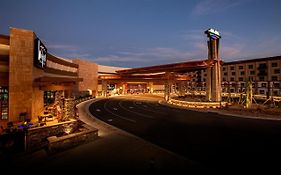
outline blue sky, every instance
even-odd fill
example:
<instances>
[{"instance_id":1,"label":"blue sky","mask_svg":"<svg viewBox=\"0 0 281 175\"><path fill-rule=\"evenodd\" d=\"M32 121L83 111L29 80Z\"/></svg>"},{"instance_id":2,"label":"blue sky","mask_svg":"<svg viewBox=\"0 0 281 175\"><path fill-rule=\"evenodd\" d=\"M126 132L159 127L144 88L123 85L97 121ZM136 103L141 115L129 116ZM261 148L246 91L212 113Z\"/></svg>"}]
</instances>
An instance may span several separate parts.
<instances>
[{"instance_id":1,"label":"blue sky","mask_svg":"<svg viewBox=\"0 0 281 175\"><path fill-rule=\"evenodd\" d=\"M138 67L194 60L207 59L207 39L203 31L211 27L217 29L222 34L221 45L221 58L225 61L229 61L281 55L281 1L277 0L74 0L24 0L2 0L0 4L0 34L9 34L9 27L15 27L33 30L44 43L51 54L68 58L82 58L92 60L98 64L127 67Z\"/></svg>"}]
</instances>

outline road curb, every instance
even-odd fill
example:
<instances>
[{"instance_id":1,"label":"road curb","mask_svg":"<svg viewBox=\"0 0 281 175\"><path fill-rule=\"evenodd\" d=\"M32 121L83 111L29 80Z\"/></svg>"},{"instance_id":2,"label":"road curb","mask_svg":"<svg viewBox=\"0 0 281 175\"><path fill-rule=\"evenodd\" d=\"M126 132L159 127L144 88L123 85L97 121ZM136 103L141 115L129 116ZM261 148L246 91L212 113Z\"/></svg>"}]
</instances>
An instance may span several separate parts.
<instances>
[{"instance_id":1,"label":"road curb","mask_svg":"<svg viewBox=\"0 0 281 175\"><path fill-rule=\"evenodd\" d=\"M209 109L202 110L198 109L188 108L180 106L169 104L163 101L164 100L159 100L158 102L159 104L171 107L173 107L181 109L185 109L197 112L208 113L214 113L222 115L234 117L241 118L257 120L264 120L275 121L279 121L277 122L281 121L281 118L264 117L257 117L253 116L243 115L232 113L228 113L224 111L220 111Z\"/></svg>"},{"instance_id":2,"label":"road curb","mask_svg":"<svg viewBox=\"0 0 281 175\"><path fill-rule=\"evenodd\" d=\"M198 164L195 160L192 160L187 158L183 156L168 150L159 146L144 139L140 137L126 131L109 124L99 119L90 113L89 108L92 103L89 102L95 102L99 100L104 99L106 98L101 98L99 99L93 99L86 101L83 102L77 105L85 105L83 109L85 110L83 111L86 115L89 120L89 117L91 121L94 122L101 127L105 128L103 129L109 129L110 131L117 132L115 131L120 132L117 134L121 134L125 136L126 137L132 137L132 138L140 140L145 143L153 146L156 147L156 148L168 153L181 159L189 162L195 165Z\"/></svg>"}]
</instances>

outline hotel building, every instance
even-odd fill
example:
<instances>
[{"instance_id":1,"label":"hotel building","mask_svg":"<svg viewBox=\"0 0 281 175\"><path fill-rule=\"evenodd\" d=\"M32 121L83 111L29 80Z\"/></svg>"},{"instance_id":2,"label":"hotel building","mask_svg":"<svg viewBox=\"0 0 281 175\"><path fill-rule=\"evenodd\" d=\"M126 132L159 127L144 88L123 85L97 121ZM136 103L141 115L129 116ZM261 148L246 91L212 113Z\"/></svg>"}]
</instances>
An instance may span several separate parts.
<instances>
[{"instance_id":1,"label":"hotel building","mask_svg":"<svg viewBox=\"0 0 281 175\"><path fill-rule=\"evenodd\" d=\"M61 109L70 112L64 115L73 115L73 99L85 93L94 96L134 93L156 93L168 91L177 93L182 95L188 91L199 90L206 90L206 84L207 74L206 68L208 65L206 61L207 60L153 66L133 69L99 65L95 63L81 59L71 59L63 58L50 54L44 44L36 35L33 31L14 28L10 28L10 36L0 35L0 125L3 126L9 121L16 122L20 120L20 115L24 113L31 121L36 121L38 116L49 103L57 103ZM248 79L252 80L255 94L281 96L280 84L281 76L280 70L281 68L281 56L272 57L223 63L221 71L222 85L222 93L237 93L245 91L246 83Z\"/></svg>"},{"instance_id":2,"label":"hotel building","mask_svg":"<svg viewBox=\"0 0 281 175\"><path fill-rule=\"evenodd\" d=\"M246 82L250 80L252 81L253 90L253 94L259 95L270 96L281 96L281 75L280 71L281 67L281 56L273 56L275 57L270 57L253 59L237 61L229 62L224 62L221 69L222 83L222 93L241 93L245 92L246 86ZM197 84L201 84L201 86L199 85L198 89L202 88L204 91L206 78L207 77L206 70L202 69L201 71L197 71L197 78L194 78L192 82L202 82Z\"/></svg>"}]
</instances>

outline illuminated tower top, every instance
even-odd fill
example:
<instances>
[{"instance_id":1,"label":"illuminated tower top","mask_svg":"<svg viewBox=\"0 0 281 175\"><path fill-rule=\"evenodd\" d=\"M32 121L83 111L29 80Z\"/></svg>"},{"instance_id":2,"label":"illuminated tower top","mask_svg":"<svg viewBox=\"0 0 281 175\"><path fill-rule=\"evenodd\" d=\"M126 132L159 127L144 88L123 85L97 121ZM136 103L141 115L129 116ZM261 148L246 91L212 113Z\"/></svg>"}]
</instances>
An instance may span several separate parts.
<instances>
[{"instance_id":1,"label":"illuminated tower top","mask_svg":"<svg viewBox=\"0 0 281 175\"><path fill-rule=\"evenodd\" d=\"M221 37L220 33L216 30L211 28L207 30L203 33L207 34L210 39L215 40L222 38Z\"/></svg>"}]
</instances>

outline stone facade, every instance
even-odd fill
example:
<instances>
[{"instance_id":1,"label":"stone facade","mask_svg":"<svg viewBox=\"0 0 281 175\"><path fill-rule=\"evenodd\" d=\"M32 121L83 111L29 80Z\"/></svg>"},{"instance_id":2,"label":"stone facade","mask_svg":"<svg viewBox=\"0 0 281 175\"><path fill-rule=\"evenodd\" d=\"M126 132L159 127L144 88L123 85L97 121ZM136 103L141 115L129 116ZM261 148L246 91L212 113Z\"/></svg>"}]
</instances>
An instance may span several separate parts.
<instances>
[{"instance_id":1,"label":"stone facade","mask_svg":"<svg viewBox=\"0 0 281 175\"><path fill-rule=\"evenodd\" d=\"M77 122L76 120L72 120L70 121L62 122L60 123L48 126L45 126L34 128L29 129L27 135L27 151L32 151L40 149L48 145L48 143L47 138L51 136L56 136L60 135L65 132L64 131L65 128L71 126L69 125L73 125L77 124Z\"/></svg>"},{"instance_id":2,"label":"stone facade","mask_svg":"<svg viewBox=\"0 0 281 175\"><path fill-rule=\"evenodd\" d=\"M28 30L23 30L11 28L10 35L10 47L9 70L9 121L18 121L19 114L25 111L30 118L32 114L32 108L33 100L32 102L33 91L32 87L33 81L33 62L34 52L34 40L35 36L33 32Z\"/></svg>"},{"instance_id":3,"label":"stone facade","mask_svg":"<svg viewBox=\"0 0 281 175\"><path fill-rule=\"evenodd\" d=\"M48 141L48 150L50 154L55 153L59 151L63 151L64 150L78 145L81 144L87 143L96 140L98 137L98 130L90 127L86 125L84 125L83 131L76 133L74 133L69 135L61 136L63 137L52 136L47 139Z\"/></svg>"},{"instance_id":4,"label":"stone facade","mask_svg":"<svg viewBox=\"0 0 281 175\"><path fill-rule=\"evenodd\" d=\"M65 99L64 105L64 109L65 115L64 113L63 121L66 121L72 118L74 119L76 115L75 112L75 106L74 102L75 104L74 98L69 98Z\"/></svg>"}]
</instances>

